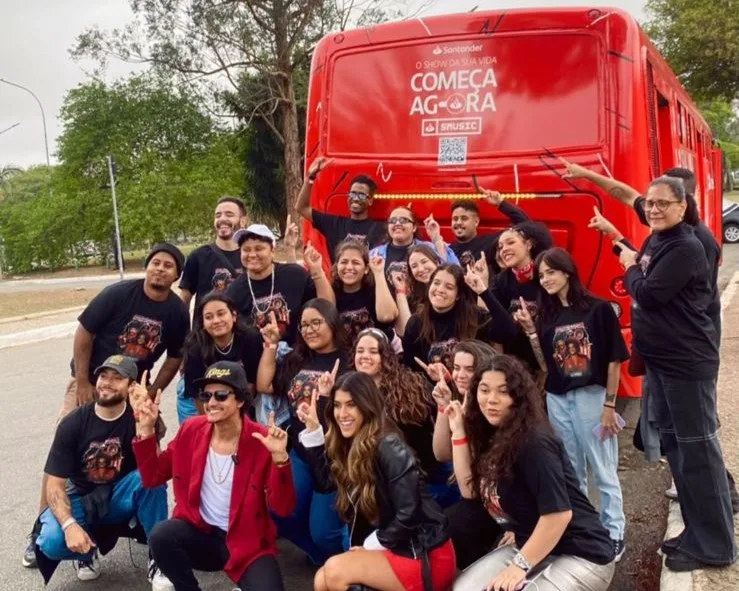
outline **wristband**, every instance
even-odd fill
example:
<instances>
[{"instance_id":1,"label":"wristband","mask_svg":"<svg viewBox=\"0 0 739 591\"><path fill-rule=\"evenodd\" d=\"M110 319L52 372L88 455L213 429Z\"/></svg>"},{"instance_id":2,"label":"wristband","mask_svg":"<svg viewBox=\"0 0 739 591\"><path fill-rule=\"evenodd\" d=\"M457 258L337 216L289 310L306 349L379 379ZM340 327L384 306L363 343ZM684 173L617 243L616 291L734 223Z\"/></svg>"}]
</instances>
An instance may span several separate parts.
<instances>
[{"instance_id":1,"label":"wristband","mask_svg":"<svg viewBox=\"0 0 739 591\"><path fill-rule=\"evenodd\" d=\"M531 570L531 566L527 559L523 555L520 551L516 553L511 561L511 563L522 570L526 573Z\"/></svg>"},{"instance_id":2,"label":"wristband","mask_svg":"<svg viewBox=\"0 0 739 591\"><path fill-rule=\"evenodd\" d=\"M62 524L61 528L64 533L71 525L78 523L74 517L70 517Z\"/></svg>"},{"instance_id":3,"label":"wristband","mask_svg":"<svg viewBox=\"0 0 739 591\"><path fill-rule=\"evenodd\" d=\"M290 463L290 459L288 455L287 459L281 462L277 462L273 461L274 465L279 468L279 467L283 467L288 465Z\"/></svg>"},{"instance_id":4,"label":"wristband","mask_svg":"<svg viewBox=\"0 0 739 591\"><path fill-rule=\"evenodd\" d=\"M460 438L455 439L453 438L451 443L455 446L461 446L466 445L468 444L468 440L465 436Z\"/></svg>"},{"instance_id":5,"label":"wristband","mask_svg":"<svg viewBox=\"0 0 739 591\"><path fill-rule=\"evenodd\" d=\"M408 293L404 290L396 290L396 295L401 295L406 296L407 294Z\"/></svg>"},{"instance_id":6,"label":"wristband","mask_svg":"<svg viewBox=\"0 0 739 591\"><path fill-rule=\"evenodd\" d=\"M270 341L264 341L264 346L263 344L264 349L277 349L277 344L269 342Z\"/></svg>"},{"instance_id":7,"label":"wristband","mask_svg":"<svg viewBox=\"0 0 739 591\"><path fill-rule=\"evenodd\" d=\"M616 407L616 405L614 404L612 405L603 403L605 404L602 405L606 408L615 409Z\"/></svg>"},{"instance_id":8,"label":"wristband","mask_svg":"<svg viewBox=\"0 0 739 591\"><path fill-rule=\"evenodd\" d=\"M323 276L322 272L321 274L311 275L310 276L311 279L314 280L314 281L323 277Z\"/></svg>"}]
</instances>

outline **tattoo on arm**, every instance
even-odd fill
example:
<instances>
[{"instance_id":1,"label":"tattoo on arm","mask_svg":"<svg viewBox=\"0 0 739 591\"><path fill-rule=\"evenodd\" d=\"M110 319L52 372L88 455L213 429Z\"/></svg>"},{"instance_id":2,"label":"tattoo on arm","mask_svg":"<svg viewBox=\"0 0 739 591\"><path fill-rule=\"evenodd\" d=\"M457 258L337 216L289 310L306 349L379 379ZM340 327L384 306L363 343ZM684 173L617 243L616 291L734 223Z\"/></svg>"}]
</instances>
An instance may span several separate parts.
<instances>
[{"instance_id":1,"label":"tattoo on arm","mask_svg":"<svg viewBox=\"0 0 739 591\"><path fill-rule=\"evenodd\" d=\"M537 338L530 340L531 345L533 352L541 370L548 373L548 370L543 351L540 342Z\"/></svg>"},{"instance_id":2,"label":"tattoo on arm","mask_svg":"<svg viewBox=\"0 0 739 591\"><path fill-rule=\"evenodd\" d=\"M634 197L632 193L623 187L618 185L614 185L608 189L608 193L620 201L627 204L633 201Z\"/></svg>"},{"instance_id":3,"label":"tattoo on arm","mask_svg":"<svg viewBox=\"0 0 739 591\"><path fill-rule=\"evenodd\" d=\"M47 500L50 508L57 521L61 524L72 516L71 504L69 498L64 489L56 488L49 493Z\"/></svg>"},{"instance_id":4,"label":"tattoo on arm","mask_svg":"<svg viewBox=\"0 0 739 591\"><path fill-rule=\"evenodd\" d=\"M616 394L607 393L605 399L605 403L608 404L615 404L616 402Z\"/></svg>"}]
</instances>

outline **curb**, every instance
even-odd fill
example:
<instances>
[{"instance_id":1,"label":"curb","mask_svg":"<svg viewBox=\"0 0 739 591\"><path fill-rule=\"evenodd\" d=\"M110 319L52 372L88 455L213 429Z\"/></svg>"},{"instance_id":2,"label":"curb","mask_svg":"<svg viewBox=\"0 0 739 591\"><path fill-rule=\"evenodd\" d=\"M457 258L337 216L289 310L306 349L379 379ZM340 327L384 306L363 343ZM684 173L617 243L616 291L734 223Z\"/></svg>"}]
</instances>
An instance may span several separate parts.
<instances>
[{"instance_id":1,"label":"curb","mask_svg":"<svg viewBox=\"0 0 739 591\"><path fill-rule=\"evenodd\" d=\"M26 345L53 339L73 336L79 323L75 321L56 325L0 336L0 350L12 347Z\"/></svg>"},{"instance_id":2,"label":"curb","mask_svg":"<svg viewBox=\"0 0 739 591\"><path fill-rule=\"evenodd\" d=\"M92 283L110 280L117 282L121 280L119 274L115 273L114 274L104 275L73 276L57 278L49 278L27 279L23 278L13 279L5 279L0 281L0 283L7 284L47 285L52 284L59 284L79 282L80 283ZM145 278L145 272L136 272L134 273L124 273L123 280Z\"/></svg>"},{"instance_id":3,"label":"curb","mask_svg":"<svg viewBox=\"0 0 739 591\"><path fill-rule=\"evenodd\" d=\"M86 306L76 306L72 307L26 314L13 317L9 317L0 319L0 325L23 321L27 320L43 318L51 316L74 312L83 310Z\"/></svg>"}]
</instances>

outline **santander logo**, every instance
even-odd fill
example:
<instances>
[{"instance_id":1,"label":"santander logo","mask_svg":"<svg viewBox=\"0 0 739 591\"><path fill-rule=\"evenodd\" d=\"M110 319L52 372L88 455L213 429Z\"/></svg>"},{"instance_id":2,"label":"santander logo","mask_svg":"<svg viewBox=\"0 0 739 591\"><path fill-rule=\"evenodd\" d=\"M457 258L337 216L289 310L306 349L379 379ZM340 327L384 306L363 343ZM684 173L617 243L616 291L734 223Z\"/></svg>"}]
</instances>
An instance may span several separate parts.
<instances>
[{"instance_id":1,"label":"santander logo","mask_svg":"<svg viewBox=\"0 0 739 591\"><path fill-rule=\"evenodd\" d=\"M469 43L464 45L450 46L442 46L438 45L432 50L433 56L478 53L484 49L482 44Z\"/></svg>"}]
</instances>

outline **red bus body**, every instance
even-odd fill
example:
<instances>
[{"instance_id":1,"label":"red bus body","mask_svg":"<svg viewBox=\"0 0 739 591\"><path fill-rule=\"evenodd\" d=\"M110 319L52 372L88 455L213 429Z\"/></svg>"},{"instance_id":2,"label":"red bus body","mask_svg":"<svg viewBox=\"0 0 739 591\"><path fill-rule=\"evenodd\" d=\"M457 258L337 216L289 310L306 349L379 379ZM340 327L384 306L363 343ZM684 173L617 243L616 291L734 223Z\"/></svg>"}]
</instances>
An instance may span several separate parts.
<instances>
[{"instance_id":1,"label":"red bus body","mask_svg":"<svg viewBox=\"0 0 739 591\"><path fill-rule=\"evenodd\" d=\"M346 198L351 177L363 173L375 177L380 189L370 215L383 220L394 206L411 202L419 220L433 212L447 241L454 240L449 224L451 199L475 196L473 174L482 186L510 194L532 219L546 222L557 243L574 254L583 280L593 292L615 304L627 342L631 342L629 300L623 288L621 266L601 234L586 227L595 205L638 245L649 233L631 210L586 181L566 181L559 155L642 190L663 170L680 165L696 171L700 214L717 238L721 238L720 175L710 129L670 69L631 15L618 9L570 8L480 12L416 19L325 36L314 50L309 95L306 143L306 167L319 155L334 159L314 184L312 207L347 216ZM481 203L480 234L504 228L510 223L491 207ZM621 396L640 396L641 382L623 372ZM306 237L325 249L324 238L306 223Z\"/></svg>"}]
</instances>

